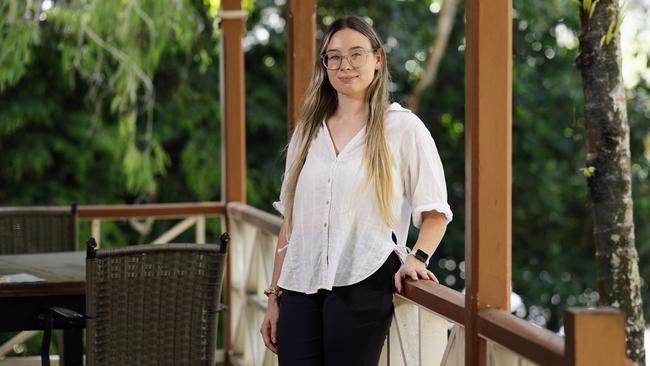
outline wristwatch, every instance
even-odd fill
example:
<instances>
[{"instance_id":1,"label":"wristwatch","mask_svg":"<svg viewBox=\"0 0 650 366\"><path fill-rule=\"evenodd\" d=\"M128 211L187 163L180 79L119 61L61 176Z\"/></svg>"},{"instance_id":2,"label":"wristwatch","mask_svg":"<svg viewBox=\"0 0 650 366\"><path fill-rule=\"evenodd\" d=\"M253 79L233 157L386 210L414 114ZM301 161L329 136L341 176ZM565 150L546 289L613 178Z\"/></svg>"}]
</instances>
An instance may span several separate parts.
<instances>
[{"instance_id":1,"label":"wristwatch","mask_svg":"<svg viewBox=\"0 0 650 366\"><path fill-rule=\"evenodd\" d=\"M420 249L419 248L416 252L412 252L407 255L412 256L413 256L420 261L426 265L424 266L428 266L429 262L429 256L427 253Z\"/></svg>"},{"instance_id":2,"label":"wristwatch","mask_svg":"<svg viewBox=\"0 0 650 366\"><path fill-rule=\"evenodd\" d=\"M283 291L281 288L277 287L269 287L262 292L268 297L272 294L279 298L282 296Z\"/></svg>"}]
</instances>

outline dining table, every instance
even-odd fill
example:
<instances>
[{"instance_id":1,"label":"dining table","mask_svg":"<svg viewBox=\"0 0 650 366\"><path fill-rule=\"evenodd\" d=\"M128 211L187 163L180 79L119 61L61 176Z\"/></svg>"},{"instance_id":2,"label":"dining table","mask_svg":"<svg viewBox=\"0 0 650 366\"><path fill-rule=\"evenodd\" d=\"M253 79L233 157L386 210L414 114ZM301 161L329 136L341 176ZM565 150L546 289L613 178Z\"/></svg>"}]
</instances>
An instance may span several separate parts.
<instances>
[{"instance_id":1,"label":"dining table","mask_svg":"<svg viewBox=\"0 0 650 366\"><path fill-rule=\"evenodd\" d=\"M45 310L54 307L61 307L76 311L81 314L85 314L86 272L85 267L86 253L81 251L63 252L27 254L0 255L0 332L11 332L27 330L43 330L45 326L44 316ZM74 365L83 365L83 326L71 326L62 320L54 320L52 329L63 329L63 347L59 364L67 366Z\"/></svg>"}]
</instances>

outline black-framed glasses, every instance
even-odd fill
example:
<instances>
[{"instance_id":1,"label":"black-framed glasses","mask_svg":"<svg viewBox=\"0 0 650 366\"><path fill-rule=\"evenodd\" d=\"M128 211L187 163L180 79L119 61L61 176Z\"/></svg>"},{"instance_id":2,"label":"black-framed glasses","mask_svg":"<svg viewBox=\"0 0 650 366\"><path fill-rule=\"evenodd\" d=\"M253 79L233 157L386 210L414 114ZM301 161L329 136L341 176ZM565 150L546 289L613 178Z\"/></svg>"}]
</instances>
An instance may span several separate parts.
<instances>
[{"instance_id":1,"label":"black-framed glasses","mask_svg":"<svg viewBox=\"0 0 650 366\"><path fill-rule=\"evenodd\" d=\"M347 59L348 63L354 68L359 68L365 65L368 59L368 54L373 53L377 50L375 49L371 49L357 48L352 50L348 55L344 55L340 52L336 51L331 51L321 54L321 59L324 66L329 70L339 70L341 66L343 59Z\"/></svg>"}]
</instances>

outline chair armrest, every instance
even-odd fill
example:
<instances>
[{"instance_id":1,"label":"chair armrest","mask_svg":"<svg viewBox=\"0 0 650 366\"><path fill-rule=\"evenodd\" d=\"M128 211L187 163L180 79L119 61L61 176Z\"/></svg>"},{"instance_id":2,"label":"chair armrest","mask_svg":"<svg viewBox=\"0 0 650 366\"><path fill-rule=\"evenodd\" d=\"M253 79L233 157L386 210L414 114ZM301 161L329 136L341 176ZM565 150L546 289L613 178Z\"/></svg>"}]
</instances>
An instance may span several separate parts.
<instances>
[{"instance_id":1,"label":"chair armrest","mask_svg":"<svg viewBox=\"0 0 650 366\"><path fill-rule=\"evenodd\" d=\"M67 308L57 307L49 307L47 310L51 311L54 319L60 319L64 320L67 324L75 326L75 325L83 327L85 323L86 316L75 311Z\"/></svg>"}]
</instances>

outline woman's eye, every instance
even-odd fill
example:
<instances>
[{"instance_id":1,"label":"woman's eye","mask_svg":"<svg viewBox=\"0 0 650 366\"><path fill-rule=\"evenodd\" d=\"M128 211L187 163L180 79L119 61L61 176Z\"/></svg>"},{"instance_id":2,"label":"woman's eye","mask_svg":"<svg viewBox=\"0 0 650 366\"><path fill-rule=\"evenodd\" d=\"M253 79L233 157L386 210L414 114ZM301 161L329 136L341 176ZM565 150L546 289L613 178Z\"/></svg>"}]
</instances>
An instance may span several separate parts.
<instances>
[{"instance_id":1,"label":"woman's eye","mask_svg":"<svg viewBox=\"0 0 650 366\"><path fill-rule=\"evenodd\" d=\"M342 56L340 55L332 55L328 56L328 58L329 61L333 61L335 62L340 61Z\"/></svg>"},{"instance_id":2,"label":"woman's eye","mask_svg":"<svg viewBox=\"0 0 650 366\"><path fill-rule=\"evenodd\" d=\"M352 53L350 57L351 57L352 60L356 60L361 58L362 57L362 53L360 52L354 52L356 53Z\"/></svg>"}]
</instances>

